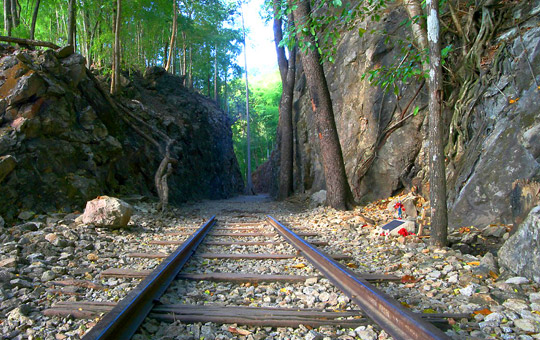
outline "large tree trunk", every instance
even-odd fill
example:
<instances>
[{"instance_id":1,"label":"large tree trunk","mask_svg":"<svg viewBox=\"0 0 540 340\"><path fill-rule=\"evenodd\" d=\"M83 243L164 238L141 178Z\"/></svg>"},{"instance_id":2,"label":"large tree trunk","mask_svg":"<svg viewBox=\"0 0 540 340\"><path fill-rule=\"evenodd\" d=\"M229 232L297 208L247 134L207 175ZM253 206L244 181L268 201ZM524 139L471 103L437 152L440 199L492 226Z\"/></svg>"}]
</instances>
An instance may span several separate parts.
<instances>
[{"instance_id":1,"label":"large tree trunk","mask_svg":"<svg viewBox=\"0 0 540 340\"><path fill-rule=\"evenodd\" d=\"M428 32L428 40L430 56L429 85L429 144L430 190L431 220L431 244L441 247L447 245L447 223L446 182L442 128L442 103L443 99L442 84L441 49L439 23L439 5L438 0L426 0L428 16L427 22Z\"/></svg>"},{"instance_id":2,"label":"large tree trunk","mask_svg":"<svg viewBox=\"0 0 540 340\"><path fill-rule=\"evenodd\" d=\"M37 0L34 8L32 19L30 31L30 39L33 40L35 39L35 30L38 14L40 4L40 0Z\"/></svg>"},{"instance_id":3,"label":"large tree trunk","mask_svg":"<svg viewBox=\"0 0 540 340\"><path fill-rule=\"evenodd\" d=\"M341 147L335 122L331 99L318 50L314 48L307 48L305 51L300 53L303 66L311 99L312 108L315 116L319 139L323 166L326 180L327 198L327 204L336 209L341 210L345 210L351 208L353 203L352 193L346 175ZM301 1L297 3L297 8L293 11L297 30L300 34L300 39L314 47L315 43L313 36L303 30L302 27L309 27L310 23L310 5L308 1Z\"/></svg>"},{"instance_id":4,"label":"large tree trunk","mask_svg":"<svg viewBox=\"0 0 540 340\"><path fill-rule=\"evenodd\" d=\"M12 23L11 4L11 0L4 0L4 8L3 6L4 12L4 25L5 33L7 36L11 36L12 32Z\"/></svg>"},{"instance_id":5,"label":"large tree trunk","mask_svg":"<svg viewBox=\"0 0 540 340\"><path fill-rule=\"evenodd\" d=\"M280 116L281 143L280 148L280 167L278 199L284 199L290 195L293 191L293 117L292 113L293 109L293 97L295 82L296 60L296 47L290 51L290 55L285 83L283 83L283 90L279 108Z\"/></svg>"},{"instance_id":6,"label":"large tree trunk","mask_svg":"<svg viewBox=\"0 0 540 340\"><path fill-rule=\"evenodd\" d=\"M120 38L121 14L121 0L117 0L117 4L115 24L114 30L115 36L113 55L113 63L114 67L112 79L111 84L111 94L118 94L120 87L120 80L119 82L120 74L121 52L120 43L121 45Z\"/></svg>"},{"instance_id":7,"label":"large tree trunk","mask_svg":"<svg viewBox=\"0 0 540 340\"><path fill-rule=\"evenodd\" d=\"M174 62L173 57L174 59L175 45L176 40L177 22L177 11L176 0L174 0L173 3L173 20L171 37L170 42L170 46L167 61L165 68L166 71L168 72L171 67L172 63Z\"/></svg>"},{"instance_id":8,"label":"large tree trunk","mask_svg":"<svg viewBox=\"0 0 540 340\"><path fill-rule=\"evenodd\" d=\"M69 45L73 46L74 50L76 48L75 44L76 42L75 38L76 32L76 24L75 20L76 16L76 0L69 0L68 9L68 45Z\"/></svg>"},{"instance_id":9,"label":"large tree trunk","mask_svg":"<svg viewBox=\"0 0 540 340\"><path fill-rule=\"evenodd\" d=\"M279 139L280 155L280 167L278 189L278 199L282 200L288 197L293 191L293 139L292 110L296 65L296 47L290 51L289 61L287 60L284 46L278 46L283 37L282 28L282 21L279 17L280 7L280 0L274 0L274 18L273 27L275 44L282 83L282 94L279 106L279 131L280 135ZM292 13L289 19L289 25L294 25Z\"/></svg>"}]
</instances>

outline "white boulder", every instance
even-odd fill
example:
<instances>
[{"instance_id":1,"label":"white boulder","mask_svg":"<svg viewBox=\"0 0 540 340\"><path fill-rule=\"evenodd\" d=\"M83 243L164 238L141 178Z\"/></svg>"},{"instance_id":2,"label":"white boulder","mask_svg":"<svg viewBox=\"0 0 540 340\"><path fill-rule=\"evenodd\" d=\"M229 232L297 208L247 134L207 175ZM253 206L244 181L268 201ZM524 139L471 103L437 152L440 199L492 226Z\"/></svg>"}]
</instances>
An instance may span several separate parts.
<instances>
[{"instance_id":1,"label":"white boulder","mask_svg":"<svg viewBox=\"0 0 540 340\"><path fill-rule=\"evenodd\" d=\"M100 227L119 228L126 227L133 213L133 208L127 203L117 198L106 196L100 196L97 198L87 202L85 210L82 216L82 222L85 224L92 224Z\"/></svg>"}]
</instances>

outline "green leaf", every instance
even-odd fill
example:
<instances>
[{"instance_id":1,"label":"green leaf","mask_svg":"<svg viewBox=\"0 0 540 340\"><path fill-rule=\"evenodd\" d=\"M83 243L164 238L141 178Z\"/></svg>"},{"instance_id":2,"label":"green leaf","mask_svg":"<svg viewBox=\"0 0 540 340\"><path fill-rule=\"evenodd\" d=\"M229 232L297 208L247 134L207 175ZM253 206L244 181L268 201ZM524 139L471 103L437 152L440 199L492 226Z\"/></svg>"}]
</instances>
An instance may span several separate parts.
<instances>
[{"instance_id":1,"label":"green leaf","mask_svg":"<svg viewBox=\"0 0 540 340\"><path fill-rule=\"evenodd\" d=\"M358 31L360 37L362 37L367 30L362 28L359 28Z\"/></svg>"},{"instance_id":2,"label":"green leaf","mask_svg":"<svg viewBox=\"0 0 540 340\"><path fill-rule=\"evenodd\" d=\"M448 56L448 55L452 50L452 45L449 45L447 46L441 50L441 56L444 58Z\"/></svg>"},{"instance_id":3,"label":"green leaf","mask_svg":"<svg viewBox=\"0 0 540 340\"><path fill-rule=\"evenodd\" d=\"M414 109L413 114L413 116L416 116L418 113L420 108L418 107L420 106L416 106Z\"/></svg>"}]
</instances>

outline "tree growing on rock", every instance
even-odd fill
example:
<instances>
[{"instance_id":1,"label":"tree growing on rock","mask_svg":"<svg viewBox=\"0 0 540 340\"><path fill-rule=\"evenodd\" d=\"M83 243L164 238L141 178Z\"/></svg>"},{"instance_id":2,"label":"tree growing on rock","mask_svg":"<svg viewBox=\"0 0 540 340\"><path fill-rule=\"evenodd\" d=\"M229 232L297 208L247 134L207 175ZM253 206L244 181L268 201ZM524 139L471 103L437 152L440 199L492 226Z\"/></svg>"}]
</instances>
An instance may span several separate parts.
<instances>
[{"instance_id":1,"label":"tree growing on rock","mask_svg":"<svg viewBox=\"0 0 540 340\"><path fill-rule=\"evenodd\" d=\"M282 200L288 197L293 191L293 122L292 118L293 104L293 94L295 81L296 67L296 46L289 48L289 58L287 59L285 48L281 43L283 36L283 26L281 0L274 0L273 4L274 14L273 28L279 68L282 84L282 94L279 105L279 113L280 153L280 163L278 199ZM292 12L288 19L288 25L294 28L294 22Z\"/></svg>"},{"instance_id":2,"label":"tree growing on rock","mask_svg":"<svg viewBox=\"0 0 540 340\"><path fill-rule=\"evenodd\" d=\"M341 146L339 141L330 94L321 62L321 57L316 47L314 32L310 33L311 10L309 1L298 1L294 6L293 12L295 20L296 33L303 43L300 54L311 99L312 109L315 116L326 183L327 195L327 204L338 210L346 210L351 208L354 203L352 193L346 175Z\"/></svg>"}]
</instances>

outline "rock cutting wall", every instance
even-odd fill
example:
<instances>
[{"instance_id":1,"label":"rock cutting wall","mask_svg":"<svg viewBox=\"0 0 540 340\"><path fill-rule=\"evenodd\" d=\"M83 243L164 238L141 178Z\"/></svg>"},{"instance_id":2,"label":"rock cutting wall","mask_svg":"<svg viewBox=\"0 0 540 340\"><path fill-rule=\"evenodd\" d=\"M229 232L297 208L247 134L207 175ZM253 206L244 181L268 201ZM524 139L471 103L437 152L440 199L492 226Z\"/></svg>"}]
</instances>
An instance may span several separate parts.
<instances>
[{"instance_id":1,"label":"rock cutting wall","mask_svg":"<svg viewBox=\"0 0 540 340\"><path fill-rule=\"evenodd\" d=\"M446 110L444 120L448 139L450 122L454 118L468 136L460 149L449 154L447 166L450 224L455 227L463 225L484 225L495 222L513 223L512 208L510 199L513 183L518 180L538 180L540 176L540 104L540 76L540 29L538 23L539 7L524 3L513 7L510 17L521 22L519 32L515 24L503 23L500 30L495 32L491 50L486 49L486 55L481 57L488 62L478 79L483 88L476 101L467 108L472 114L454 117L453 107ZM372 86L360 77L367 70L399 61L402 56L399 47L392 47L385 43L382 36L366 34L361 38L354 28L339 40L335 64L326 64L325 69L334 105L336 122L344 156L347 175L356 199L362 203L390 196L402 189L417 185L427 194L426 144L427 128L427 89L423 88L414 105L421 108L420 112L391 134L376 153L373 164L365 171L364 163L376 150L381 132L399 120L402 112L420 85L414 81L401 84L402 96L398 102L394 94ZM325 183L314 119L302 69L298 71L294 105L295 153L295 191L312 193L324 189ZM378 23L367 25L405 37L409 30L399 25L407 16L401 7L397 6L388 11L388 15ZM490 59L494 54L498 57L489 64Z\"/></svg>"},{"instance_id":2,"label":"rock cutting wall","mask_svg":"<svg viewBox=\"0 0 540 340\"><path fill-rule=\"evenodd\" d=\"M154 174L162 157L155 146L151 145L123 120L107 100L95 79L86 68L84 58L77 54L64 56L52 50L31 52L0 45L0 215L11 219L23 210L41 212L81 210L87 200L103 194L137 194L150 195L154 194ZM172 152L180 159L169 181L171 202L180 202L194 198L222 198L241 191L243 184L233 150L229 119L211 100L189 91L182 86L180 79L167 74L163 70L153 69L144 78L140 76L132 82L125 80L126 97L120 99L125 106L149 124L177 140Z\"/></svg>"}]
</instances>

